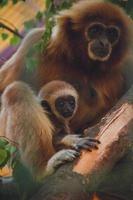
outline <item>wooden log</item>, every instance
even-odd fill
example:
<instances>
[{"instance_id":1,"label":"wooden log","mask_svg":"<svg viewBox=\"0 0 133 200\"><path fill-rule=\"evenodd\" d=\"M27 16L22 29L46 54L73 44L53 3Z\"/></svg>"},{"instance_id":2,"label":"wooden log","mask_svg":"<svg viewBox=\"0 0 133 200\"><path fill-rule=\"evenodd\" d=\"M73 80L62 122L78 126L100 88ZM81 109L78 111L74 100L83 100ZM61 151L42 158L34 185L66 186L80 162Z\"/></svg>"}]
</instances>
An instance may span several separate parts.
<instances>
[{"instance_id":1,"label":"wooden log","mask_svg":"<svg viewBox=\"0 0 133 200\"><path fill-rule=\"evenodd\" d=\"M113 112L108 116L106 116L106 123L103 125L99 126L100 132L99 132L97 137L101 142L101 143L98 150L92 151L92 153L86 152L88 151L83 151L82 155L80 159L74 168L74 171L83 175L87 175L93 173L98 171L96 170L102 171L103 168L109 169L113 167L113 166L116 162L118 160L124 155L127 150L127 148L131 145L131 141L129 136L130 132L127 131L130 129L130 126L133 122L133 106L132 104L124 103L120 108Z\"/></svg>"}]
</instances>

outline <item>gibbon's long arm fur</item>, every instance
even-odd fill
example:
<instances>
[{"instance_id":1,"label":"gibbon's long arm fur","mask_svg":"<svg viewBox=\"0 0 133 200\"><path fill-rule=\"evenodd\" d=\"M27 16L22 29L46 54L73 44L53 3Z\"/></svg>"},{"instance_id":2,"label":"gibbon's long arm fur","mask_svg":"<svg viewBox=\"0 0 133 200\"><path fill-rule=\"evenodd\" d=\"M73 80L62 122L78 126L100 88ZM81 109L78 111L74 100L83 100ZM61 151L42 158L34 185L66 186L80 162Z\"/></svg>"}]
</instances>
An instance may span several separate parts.
<instances>
[{"instance_id":1,"label":"gibbon's long arm fur","mask_svg":"<svg viewBox=\"0 0 133 200\"><path fill-rule=\"evenodd\" d=\"M73 85L79 93L79 104L78 109L71 122L70 126L73 131L77 130L81 128L85 128L92 124L108 110L117 100L122 93L123 85L123 79L121 71L121 65L127 55L131 42L130 19L122 9L116 5L99 0L83 0L76 3L69 9L61 12L57 17L57 24L53 30L53 34L45 51L40 56L40 63L36 70L34 75L32 78L32 85L34 85L38 91L45 84L53 80L63 80ZM0 71L0 92L11 82L19 78L24 65L21 65L23 62L25 54L30 47L41 38L43 31L33 30L31 34L29 33L14 56L3 65Z\"/></svg>"},{"instance_id":2,"label":"gibbon's long arm fur","mask_svg":"<svg viewBox=\"0 0 133 200\"><path fill-rule=\"evenodd\" d=\"M37 28L35 29L34 29L28 34L27 35L22 42L20 46L14 55L1 67L0 72L0 91L2 92L6 87L7 86L14 81L20 79L20 77L23 71L24 65L25 67L24 60L25 62L25 57L31 47L40 40L43 34L45 29L43 28Z\"/></svg>"}]
</instances>

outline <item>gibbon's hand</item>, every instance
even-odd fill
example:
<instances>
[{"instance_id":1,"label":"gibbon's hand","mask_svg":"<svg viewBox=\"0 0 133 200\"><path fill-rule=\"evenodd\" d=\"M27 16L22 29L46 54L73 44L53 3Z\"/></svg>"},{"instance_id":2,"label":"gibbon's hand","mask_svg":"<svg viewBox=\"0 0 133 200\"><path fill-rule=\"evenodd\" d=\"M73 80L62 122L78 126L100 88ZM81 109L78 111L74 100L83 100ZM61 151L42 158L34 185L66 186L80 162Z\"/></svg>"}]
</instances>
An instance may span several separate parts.
<instances>
[{"instance_id":1,"label":"gibbon's hand","mask_svg":"<svg viewBox=\"0 0 133 200\"><path fill-rule=\"evenodd\" d=\"M77 150L84 149L91 151L93 150L91 149L98 149L98 144L100 144L100 140L99 142L98 140L87 136L88 137L82 137L82 135L72 134L73 135L68 135L63 138L61 142L62 143L67 146L71 147Z\"/></svg>"},{"instance_id":2,"label":"gibbon's hand","mask_svg":"<svg viewBox=\"0 0 133 200\"><path fill-rule=\"evenodd\" d=\"M50 160L48 161L46 169L46 173L47 175L51 174L61 165L67 162L71 162L72 161L81 155L80 154L80 153L75 150L68 149L65 149L61 150L52 156Z\"/></svg>"}]
</instances>

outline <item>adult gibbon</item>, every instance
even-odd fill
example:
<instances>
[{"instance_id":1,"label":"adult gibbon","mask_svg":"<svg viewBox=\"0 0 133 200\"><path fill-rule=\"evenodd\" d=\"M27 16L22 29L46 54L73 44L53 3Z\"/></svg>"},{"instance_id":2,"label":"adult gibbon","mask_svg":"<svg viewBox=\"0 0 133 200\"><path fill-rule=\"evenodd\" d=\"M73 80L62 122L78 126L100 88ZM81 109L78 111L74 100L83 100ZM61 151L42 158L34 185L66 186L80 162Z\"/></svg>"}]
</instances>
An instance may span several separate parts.
<instances>
[{"instance_id":1,"label":"adult gibbon","mask_svg":"<svg viewBox=\"0 0 133 200\"><path fill-rule=\"evenodd\" d=\"M80 102L78 110L71 123L71 127L74 131L82 127L87 125L91 122L93 122L113 105L119 97L121 93L123 85L123 78L121 72L121 64L128 52L131 39L130 23L130 19L120 7L109 3L98 0L83 1L74 4L69 10L62 11L57 17L57 25L53 28L53 33L46 50L40 55L40 63L31 79L32 85L38 90L45 84L53 80L63 80L68 82L75 86L80 96ZM30 47L42 37L44 29L34 29L25 38L17 51L2 67L0 71L0 91L2 91L8 84L17 79L20 79L23 69L23 64L25 56Z\"/></svg>"}]
</instances>

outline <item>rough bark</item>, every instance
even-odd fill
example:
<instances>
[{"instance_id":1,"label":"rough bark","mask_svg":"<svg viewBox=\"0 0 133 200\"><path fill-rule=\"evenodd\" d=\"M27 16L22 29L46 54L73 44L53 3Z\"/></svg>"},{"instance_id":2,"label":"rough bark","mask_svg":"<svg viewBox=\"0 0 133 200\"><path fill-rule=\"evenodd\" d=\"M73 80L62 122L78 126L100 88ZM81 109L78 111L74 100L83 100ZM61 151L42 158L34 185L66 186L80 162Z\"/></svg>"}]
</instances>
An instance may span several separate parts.
<instances>
[{"instance_id":1,"label":"rough bark","mask_svg":"<svg viewBox=\"0 0 133 200\"><path fill-rule=\"evenodd\" d=\"M133 128L133 86L131 88L112 110L102 119L100 123L91 129L86 130L86 134L95 135L101 142L100 147L99 145L99 150L94 150L91 152L83 151L79 160L72 164L67 165L63 166L53 175L44 180L43 185L36 195L31 200L56 200L84 200L89 199L91 192L96 191L98 187L109 173L115 165L128 151L132 149L133 141L133 132L132 134Z\"/></svg>"}]
</instances>

